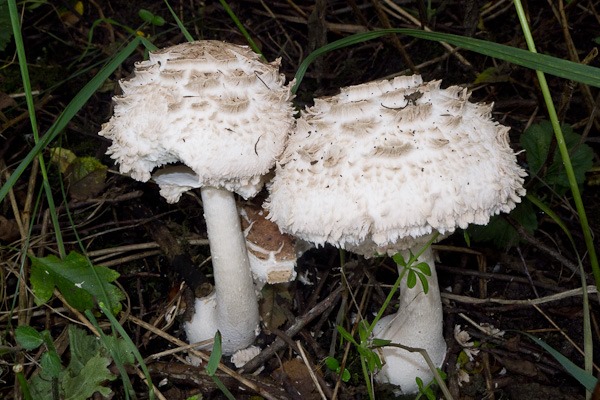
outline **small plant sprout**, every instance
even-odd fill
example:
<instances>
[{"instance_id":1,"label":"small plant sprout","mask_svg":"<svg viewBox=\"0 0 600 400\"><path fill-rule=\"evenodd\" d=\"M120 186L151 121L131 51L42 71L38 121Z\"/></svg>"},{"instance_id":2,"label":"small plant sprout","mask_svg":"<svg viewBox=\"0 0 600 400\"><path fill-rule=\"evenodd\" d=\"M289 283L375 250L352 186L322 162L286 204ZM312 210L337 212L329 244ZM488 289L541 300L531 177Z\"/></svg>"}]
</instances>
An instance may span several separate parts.
<instances>
[{"instance_id":1,"label":"small plant sprout","mask_svg":"<svg viewBox=\"0 0 600 400\"><path fill-rule=\"evenodd\" d=\"M403 393L417 393L419 389L416 378L428 383L435 376L421 353L406 351L406 346L425 350L435 367L441 367L447 348L442 335L443 314L431 243L471 224L486 224L492 215L512 210L524 194L523 179L525 173L518 165L508 142L508 128L491 120L491 106L471 103L466 89L456 86L440 90L440 81L423 83L419 76L407 76L344 88L335 96L315 99L315 104L303 112L278 164L266 205L270 217L285 232L318 245L329 243L367 257L383 254L396 255L400 277L398 284L400 295L399 312L383 318L366 330L377 338L390 341L390 345L380 349L383 366L375 376L377 381L398 386Z\"/></svg>"},{"instance_id":2,"label":"small plant sprout","mask_svg":"<svg viewBox=\"0 0 600 400\"><path fill-rule=\"evenodd\" d=\"M120 83L124 94L115 98L115 114L99 134L113 140L108 152L119 164L121 172L143 182L148 181L153 173L161 194L170 203L176 202L185 191L200 187L214 271L215 290L211 296L196 300L194 317L185 326L189 342L197 342L213 338L217 330L221 332L223 354L230 354L253 343L259 324L258 306L234 192L246 198L254 196L262 188L264 175L270 170L283 150L287 136L294 123L290 89L284 85L285 77L278 72L279 61L268 64L261 61L259 55L245 47L216 41L199 41L174 46L150 53L150 60L137 63L134 76ZM163 167L167 164L180 165Z\"/></svg>"}]
</instances>

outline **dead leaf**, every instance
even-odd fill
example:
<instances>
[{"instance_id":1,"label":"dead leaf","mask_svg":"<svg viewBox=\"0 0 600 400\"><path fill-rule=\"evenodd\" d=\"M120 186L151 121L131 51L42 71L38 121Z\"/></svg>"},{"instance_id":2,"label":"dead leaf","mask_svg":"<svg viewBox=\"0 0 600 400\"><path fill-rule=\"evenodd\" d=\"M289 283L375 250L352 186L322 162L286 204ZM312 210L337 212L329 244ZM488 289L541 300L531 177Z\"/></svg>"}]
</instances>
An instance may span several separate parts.
<instances>
[{"instance_id":1,"label":"dead leaf","mask_svg":"<svg viewBox=\"0 0 600 400\"><path fill-rule=\"evenodd\" d=\"M0 240L4 241L11 242L19 238L20 234L17 223L14 219L8 219L3 216L0 216Z\"/></svg>"}]
</instances>

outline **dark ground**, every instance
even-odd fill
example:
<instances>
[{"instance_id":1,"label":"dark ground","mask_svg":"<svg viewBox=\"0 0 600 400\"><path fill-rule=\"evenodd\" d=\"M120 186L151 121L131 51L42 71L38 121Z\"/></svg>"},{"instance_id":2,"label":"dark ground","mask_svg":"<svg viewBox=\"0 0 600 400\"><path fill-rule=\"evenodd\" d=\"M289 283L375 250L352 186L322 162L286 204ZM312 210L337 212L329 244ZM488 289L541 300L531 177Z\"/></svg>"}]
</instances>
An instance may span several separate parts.
<instances>
[{"instance_id":1,"label":"dark ground","mask_svg":"<svg viewBox=\"0 0 600 400\"><path fill-rule=\"evenodd\" d=\"M562 293L581 286L580 276L574 272L577 258L560 228L548 217L531 206L503 220L505 224L491 235L513 238L502 243L481 240L489 237L489 232L472 231L470 249L460 232L438 245L440 288L451 288L454 298L445 298L445 334L449 349L444 369L454 399L584 399L583 389L555 360L517 331L527 331L540 337L580 366L583 358L574 345L583 346L583 315L580 296L569 296L534 307L514 301ZM119 271L119 283L128 295L122 322L144 358L176 346L158 335L160 331L185 340L179 327L180 317L168 324L161 317L181 300L182 265L200 265L208 255L208 247L194 244L205 237L202 212L195 197L186 196L174 206L164 203L153 184L141 184L118 174L104 152L109 144L96 134L112 114L111 101L116 81L131 74L133 63L144 56L140 48L82 108L55 143L82 156L95 156L110 167L108 178L97 194L81 201L72 192L67 198L78 232L92 260ZM417 71L427 80L443 79L443 86L458 84L470 87L473 101L494 102L494 118L511 128L513 149L521 150L520 136L526 127L545 118L546 113L534 72L470 52L460 51L458 58L437 43L398 36L374 40L330 53L311 66L296 98L297 105L310 104L312 97L335 93L339 87ZM129 37L125 26L135 30L142 22L137 13L142 7L166 18L166 25L142 29L159 48L185 40L161 1L122 2L101 0L83 3L83 15L76 15L73 2L46 2L23 11L23 33L41 133L46 130L74 96ZM328 354L342 360L346 347L333 343L336 323L352 329L349 317L358 311L350 299L368 296L362 313L367 316L378 309L394 277L391 259L366 261L347 253L344 269L348 285L340 293L341 276L338 250L330 248L311 250L299 261L298 273L317 285L293 282L286 288L274 288L266 293L263 311L278 315L270 334L262 333L258 342L265 346L279 336L289 343L299 340L321 380L326 396L344 399L367 399L356 352L350 349L346 366L353 373L349 382L337 382L337 375L324 367L322 361ZM313 49L356 32L383 27L419 27L393 10L389 1L256 1L229 2L268 60L282 57L282 70L290 80L301 62ZM15 211L7 199L0 207L2 303L0 322L2 346L15 346L10 311L37 329L49 329L63 352L67 345L58 339L70 322L64 316L76 317L55 300L48 307L18 308L14 302L21 259L20 249L28 236L30 249L39 257L57 252L53 237L48 233L45 201L32 214L32 234L21 236L15 224ZM526 47L511 1L432 1L429 19L425 1L395 1L396 5L433 30L470 36L522 48ZM538 51L574 61L584 59L598 45L600 1L554 2L526 2ZM6 96L24 92L12 44L1 55L4 64L0 72L0 158L3 183L34 144L23 98ZM247 377L275 398L321 398L295 351L286 345L276 355L262 361L264 368L256 377ZM563 122L571 124L591 147L597 150L600 124L596 89L548 76L548 80ZM165 355L157 361L147 361L155 383L168 378L167 384L159 388L167 399L183 399L201 391L208 399L224 398L201 368L188 367L180 357ZM246 42L218 2L172 1L172 5L195 38ZM576 240L586 271L590 271L577 218L566 191L542 185L545 176L527 181L527 187L560 216ZM18 397L12 368L19 356L11 352L0 357L0 398ZM597 236L599 189L589 171L582 190L592 229ZM452 332L458 324L480 342L480 351L473 361L464 362ZM37 195L41 180L31 181L29 168L14 187L15 204L26 205L28 190ZM285 332L294 320L306 320L306 312L320 303L325 310L291 338ZM242 387L237 378L222 377L227 387L240 399L261 398ZM63 208L60 217L67 250L79 248ZM487 323L507 333L493 340L480 333L474 325ZM598 344L598 303L595 297L591 303L593 340ZM36 372L36 351L27 353L25 373L29 376ZM130 375L141 399L146 396L142 383L132 370ZM133 316L156 325L151 332L126 317ZM127 251L100 256L102 250L131 244ZM118 380L108 384L116 393L114 398L124 398ZM474 302L480 298L508 299L506 304ZM468 373L471 381L458 385L459 368ZM50 180L56 184L61 179L52 166ZM55 184L57 207L65 201ZM385 388L381 388L377 398L388 398ZM140 245L157 242L163 249ZM371 278L382 287L372 291ZM99 22L99 18L111 18L113 23ZM597 57L589 63L600 67Z\"/></svg>"}]
</instances>

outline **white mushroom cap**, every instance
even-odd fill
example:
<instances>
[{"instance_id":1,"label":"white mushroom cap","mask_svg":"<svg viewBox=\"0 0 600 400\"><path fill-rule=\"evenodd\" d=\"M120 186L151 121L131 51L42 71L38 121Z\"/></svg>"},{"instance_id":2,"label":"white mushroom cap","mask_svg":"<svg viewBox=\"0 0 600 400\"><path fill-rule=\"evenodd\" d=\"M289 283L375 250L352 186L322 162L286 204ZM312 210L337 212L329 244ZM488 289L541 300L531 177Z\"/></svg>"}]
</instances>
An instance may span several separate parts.
<instances>
[{"instance_id":1,"label":"white mushroom cap","mask_svg":"<svg viewBox=\"0 0 600 400\"><path fill-rule=\"evenodd\" d=\"M140 181L147 181L156 167L172 163L182 163L191 168L197 175L198 186L210 186L221 187L248 196L255 194L262 186L261 176L269 170L283 150L287 136L294 124L290 86L284 86L285 77L278 72L279 60L272 63L263 63L257 54L246 47L217 41L199 41L174 46L150 53L149 60L137 63L134 76L130 80L120 82L124 95L116 97L114 115L99 134L114 141L107 152L120 164L120 171ZM170 189L169 201L176 201L180 195Z\"/></svg>"},{"instance_id":2,"label":"white mushroom cap","mask_svg":"<svg viewBox=\"0 0 600 400\"><path fill-rule=\"evenodd\" d=\"M450 235L457 227L465 228L469 223L486 224L491 215L510 211L525 193L522 185L525 172L517 165L515 155L508 143L508 128L491 120L491 106L471 103L467 90L456 86L441 90L439 81L424 83L418 75L364 84L343 89L339 95L315 100L315 105L303 113L280 161L270 188L270 198L266 204L270 218L286 232L317 244L329 243L344 248L352 248L366 255L390 249L408 249L424 239L417 238L437 232Z\"/></svg>"}]
</instances>

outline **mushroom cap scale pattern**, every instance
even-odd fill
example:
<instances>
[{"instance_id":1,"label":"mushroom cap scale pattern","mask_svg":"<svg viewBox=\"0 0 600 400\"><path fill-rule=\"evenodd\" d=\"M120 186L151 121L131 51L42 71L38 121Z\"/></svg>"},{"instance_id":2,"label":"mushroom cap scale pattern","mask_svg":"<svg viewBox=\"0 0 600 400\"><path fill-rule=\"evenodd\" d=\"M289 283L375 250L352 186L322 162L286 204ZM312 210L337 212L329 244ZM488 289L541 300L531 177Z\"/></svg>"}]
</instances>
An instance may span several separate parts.
<instances>
[{"instance_id":1,"label":"mushroom cap scale pattern","mask_svg":"<svg viewBox=\"0 0 600 400\"><path fill-rule=\"evenodd\" d=\"M217 41L200 41L176 45L150 53L149 60L136 63L134 75L129 79L120 82L123 94L115 97L114 115L99 133L113 141L107 152L120 166L120 171L139 181L148 181L154 169L167 164L185 164L198 175L195 187L206 186L223 187L234 192L242 187L245 198L256 193L262 185L261 176L270 170L283 150L288 135L294 124L290 85L285 86L285 77L278 72L279 60L271 63L263 63L257 54L246 47ZM168 201L176 201L186 188L169 192Z\"/></svg>"},{"instance_id":2,"label":"mushroom cap scale pattern","mask_svg":"<svg viewBox=\"0 0 600 400\"><path fill-rule=\"evenodd\" d=\"M270 218L286 232L320 245L328 243L367 255L410 248L437 231L443 235L452 233L457 227L466 228L469 223L487 224L491 215L512 210L525 193L523 186L524 171L518 166L515 155L508 143L508 128L491 120L491 106L471 103L466 89L455 86L441 90L439 81L423 83L419 75L372 82L342 89L340 94L315 100L315 105L304 111L277 166L276 175L269 188L270 196L266 204Z\"/></svg>"}]
</instances>

